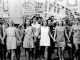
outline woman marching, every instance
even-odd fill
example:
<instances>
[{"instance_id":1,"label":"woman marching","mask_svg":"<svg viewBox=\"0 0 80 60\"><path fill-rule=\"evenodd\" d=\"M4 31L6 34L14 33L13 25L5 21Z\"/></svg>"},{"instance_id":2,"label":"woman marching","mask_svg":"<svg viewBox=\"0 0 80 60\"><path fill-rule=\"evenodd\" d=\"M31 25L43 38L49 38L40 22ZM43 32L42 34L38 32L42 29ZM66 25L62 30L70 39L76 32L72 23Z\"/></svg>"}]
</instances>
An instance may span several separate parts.
<instances>
[{"instance_id":1,"label":"woman marching","mask_svg":"<svg viewBox=\"0 0 80 60\"><path fill-rule=\"evenodd\" d=\"M56 40L55 47L58 47L58 53L60 60L64 60L63 56L63 52L65 47L65 35L67 38L69 42L69 40L68 36L66 32L65 25L64 27L62 21L59 21L59 26L56 26L54 36L54 40Z\"/></svg>"},{"instance_id":2,"label":"woman marching","mask_svg":"<svg viewBox=\"0 0 80 60\"><path fill-rule=\"evenodd\" d=\"M33 34L32 27L30 23L30 20L26 20L26 29L24 31L24 35L25 33L23 44L23 48L25 48L26 52L27 60L32 60L33 53L34 53L33 49L34 47Z\"/></svg>"},{"instance_id":3,"label":"woman marching","mask_svg":"<svg viewBox=\"0 0 80 60\"><path fill-rule=\"evenodd\" d=\"M74 59L78 60L77 59L78 56L77 51L79 54L78 49L80 49L80 19L78 18L76 18L75 23L76 24L72 26L70 32L70 37L72 32L73 34L73 43L75 46L75 54L76 56L74 57L77 57L73 59L76 60Z\"/></svg>"},{"instance_id":4,"label":"woman marching","mask_svg":"<svg viewBox=\"0 0 80 60\"><path fill-rule=\"evenodd\" d=\"M46 25L48 24L47 21L48 20L44 20L41 27L41 33L40 46L44 49L40 50L43 51L40 53L44 54L44 59L47 60L49 59L47 59L48 57L48 48L50 45L50 38L51 36L53 40L53 37L50 32L50 28Z\"/></svg>"},{"instance_id":5,"label":"woman marching","mask_svg":"<svg viewBox=\"0 0 80 60\"><path fill-rule=\"evenodd\" d=\"M13 24L12 19L9 23L9 27L7 28L6 29L3 37L3 41L7 36L7 40L6 43L8 52L11 52L11 60L15 59L14 58L14 55L16 47L16 41L17 43L16 38L16 36L19 37L19 41L20 39L20 38L15 27L13 27Z\"/></svg>"}]
</instances>

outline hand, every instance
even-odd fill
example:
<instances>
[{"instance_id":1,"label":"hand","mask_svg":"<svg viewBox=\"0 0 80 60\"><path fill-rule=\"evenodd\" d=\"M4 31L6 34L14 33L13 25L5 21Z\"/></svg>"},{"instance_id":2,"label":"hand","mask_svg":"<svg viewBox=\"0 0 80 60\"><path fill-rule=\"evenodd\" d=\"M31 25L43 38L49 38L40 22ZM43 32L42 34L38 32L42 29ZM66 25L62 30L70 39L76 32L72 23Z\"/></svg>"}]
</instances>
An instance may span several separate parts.
<instances>
[{"instance_id":1,"label":"hand","mask_svg":"<svg viewBox=\"0 0 80 60\"><path fill-rule=\"evenodd\" d=\"M34 40L34 44L36 41L37 40Z\"/></svg>"},{"instance_id":2,"label":"hand","mask_svg":"<svg viewBox=\"0 0 80 60\"><path fill-rule=\"evenodd\" d=\"M69 38L68 41L69 42L70 42Z\"/></svg>"},{"instance_id":3,"label":"hand","mask_svg":"<svg viewBox=\"0 0 80 60\"><path fill-rule=\"evenodd\" d=\"M55 38L53 38L53 41L56 42Z\"/></svg>"},{"instance_id":4,"label":"hand","mask_svg":"<svg viewBox=\"0 0 80 60\"><path fill-rule=\"evenodd\" d=\"M18 43L17 44L18 46L21 45L21 40L16 42Z\"/></svg>"},{"instance_id":5,"label":"hand","mask_svg":"<svg viewBox=\"0 0 80 60\"><path fill-rule=\"evenodd\" d=\"M56 40L53 41L56 42Z\"/></svg>"},{"instance_id":6,"label":"hand","mask_svg":"<svg viewBox=\"0 0 80 60\"><path fill-rule=\"evenodd\" d=\"M37 37L40 39L41 39L41 36Z\"/></svg>"},{"instance_id":7,"label":"hand","mask_svg":"<svg viewBox=\"0 0 80 60\"><path fill-rule=\"evenodd\" d=\"M18 41L17 46L20 46L22 44L19 42Z\"/></svg>"}]
</instances>

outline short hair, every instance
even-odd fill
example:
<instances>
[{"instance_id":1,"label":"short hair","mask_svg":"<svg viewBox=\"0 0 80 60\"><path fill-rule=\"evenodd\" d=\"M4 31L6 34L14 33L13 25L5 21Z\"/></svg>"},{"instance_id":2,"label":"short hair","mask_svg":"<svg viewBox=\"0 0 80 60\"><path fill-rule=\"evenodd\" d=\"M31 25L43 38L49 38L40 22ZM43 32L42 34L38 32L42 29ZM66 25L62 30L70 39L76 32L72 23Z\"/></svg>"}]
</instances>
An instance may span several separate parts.
<instances>
[{"instance_id":1,"label":"short hair","mask_svg":"<svg viewBox=\"0 0 80 60\"><path fill-rule=\"evenodd\" d=\"M55 16L50 16L48 19L52 21L54 20L51 18Z\"/></svg>"}]
</instances>

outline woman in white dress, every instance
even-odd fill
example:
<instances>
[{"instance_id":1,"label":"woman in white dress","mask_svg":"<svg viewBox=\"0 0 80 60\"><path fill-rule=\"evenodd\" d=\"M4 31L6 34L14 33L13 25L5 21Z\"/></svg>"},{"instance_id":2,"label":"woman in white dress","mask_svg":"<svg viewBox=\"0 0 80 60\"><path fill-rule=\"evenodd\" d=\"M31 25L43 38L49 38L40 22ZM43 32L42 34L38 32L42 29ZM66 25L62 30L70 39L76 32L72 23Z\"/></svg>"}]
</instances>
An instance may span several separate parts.
<instances>
[{"instance_id":1,"label":"woman in white dress","mask_svg":"<svg viewBox=\"0 0 80 60\"><path fill-rule=\"evenodd\" d=\"M4 40L6 36L7 38L7 39L6 43L8 52L11 52L11 60L15 59L14 58L14 54L16 47L16 42L17 44L16 37L16 36L19 37L20 40L20 38L15 27L13 27L13 22L11 21L9 22L9 26L10 27L6 28L5 33L3 37L3 41Z\"/></svg>"},{"instance_id":2,"label":"woman in white dress","mask_svg":"<svg viewBox=\"0 0 80 60\"><path fill-rule=\"evenodd\" d=\"M50 29L47 25L47 21L45 19L43 22L43 26L41 26L41 33L40 46L43 47L44 47L44 59L47 60L48 56L48 48L50 45L50 38L51 36L53 40L53 37L50 32ZM41 53L43 53L42 51Z\"/></svg>"}]
</instances>

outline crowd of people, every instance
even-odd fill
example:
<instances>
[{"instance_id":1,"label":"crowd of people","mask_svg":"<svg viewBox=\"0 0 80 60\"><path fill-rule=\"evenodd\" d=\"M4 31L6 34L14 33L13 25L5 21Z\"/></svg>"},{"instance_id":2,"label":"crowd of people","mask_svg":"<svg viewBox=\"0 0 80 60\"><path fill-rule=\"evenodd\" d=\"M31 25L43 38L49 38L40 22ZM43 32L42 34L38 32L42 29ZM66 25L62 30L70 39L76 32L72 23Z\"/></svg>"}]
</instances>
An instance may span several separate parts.
<instances>
[{"instance_id":1,"label":"crowd of people","mask_svg":"<svg viewBox=\"0 0 80 60\"><path fill-rule=\"evenodd\" d=\"M33 18L29 20L30 19L26 19L24 24L20 26L15 27L13 22L12 20L7 23L7 27L3 33L2 34L2 30L3 32L2 27L0 23L0 56L1 60L6 60L8 56L11 60L14 60L14 56L16 56L17 60L20 60L21 50L24 49L25 51L25 55L27 59L28 60L35 60L39 59L44 60L51 60L53 55L56 54L59 58L59 60L64 60L64 54L65 50L69 50L68 51L69 58L73 58L73 60L77 60L79 56L80 50L79 52L80 46L80 19L79 17L75 18L74 18L73 14L70 18L64 17L66 18L60 18L60 20L56 20L54 16L52 16L47 19L43 19L42 17L38 17L34 16Z\"/></svg>"}]
</instances>

